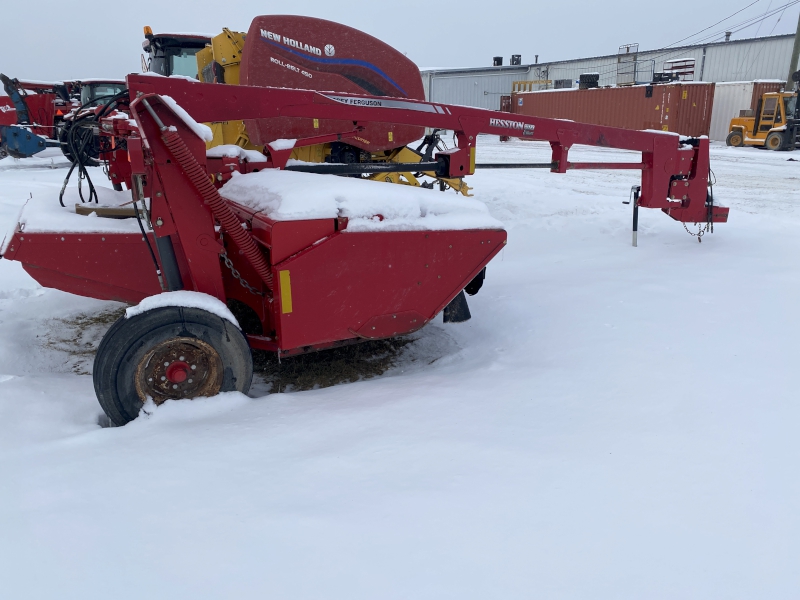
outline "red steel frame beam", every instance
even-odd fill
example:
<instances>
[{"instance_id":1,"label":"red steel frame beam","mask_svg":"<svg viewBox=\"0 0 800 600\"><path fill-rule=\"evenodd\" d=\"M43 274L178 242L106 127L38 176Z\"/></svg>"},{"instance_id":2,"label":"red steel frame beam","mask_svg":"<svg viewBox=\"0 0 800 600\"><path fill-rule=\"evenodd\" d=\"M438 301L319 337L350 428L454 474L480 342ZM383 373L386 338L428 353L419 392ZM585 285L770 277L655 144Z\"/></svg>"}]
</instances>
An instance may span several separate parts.
<instances>
[{"instance_id":1,"label":"red steel frame beam","mask_svg":"<svg viewBox=\"0 0 800 600\"><path fill-rule=\"evenodd\" d=\"M355 128L361 123L380 122L454 130L459 146L436 156L449 159L449 177L460 177L474 172L476 143L479 134L505 135L550 142L553 160L557 165L553 172L565 173L569 167L568 150L575 144L630 150L642 153L642 163L635 166L600 164L588 167L574 162L572 168L603 168L642 169L642 190L639 206L661 209L675 219L684 222L727 221L728 208L706 206L709 165L708 139L701 138L692 146L684 146L676 134L630 130L504 113L489 110L420 101L292 89L208 84L179 79L129 75L127 79L132 99L149 94L169 95L198 122L259 119L277 117L313 118L352 121ZM287 154L273 161L279 169L286 164Z\"/></svg>"},{"instance_id":2,"label":"red steel frame beam","mask_svg":"<svg viewBox=\"0 0 800 600\"><path fill-rule=\"evenodd\" d=\"M566 170L579 170L583 169L592 170L644 170L645 166L645 163L601 163L597 162L575 163L569 162Z\"/></svg>"}]
</instances>

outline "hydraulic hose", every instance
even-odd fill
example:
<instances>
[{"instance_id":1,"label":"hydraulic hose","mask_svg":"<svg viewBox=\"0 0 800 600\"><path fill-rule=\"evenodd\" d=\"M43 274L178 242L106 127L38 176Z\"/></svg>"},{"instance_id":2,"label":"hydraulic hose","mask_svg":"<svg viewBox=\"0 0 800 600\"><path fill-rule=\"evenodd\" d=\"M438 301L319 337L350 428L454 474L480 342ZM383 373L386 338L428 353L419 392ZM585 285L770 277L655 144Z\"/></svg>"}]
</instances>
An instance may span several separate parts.
<instances>
[{"instance_id":1,"label":"hydraulic hose","mask_svg":"<svg viewBox=\"0 0 800 600\"><path fill-rule=\"evenodd\" d=\"M208 205L226 233L231 237L266 285L271 293L273 289L273 278L270 267L260 249L249 234L242 228L241 223L232 210L222 198L217 190L211 182L206 171L193 156L177 131L172 131L165 127L162 131L162 139L170 152L184 171L197 191Z\"/></svg>"}]
</instances>

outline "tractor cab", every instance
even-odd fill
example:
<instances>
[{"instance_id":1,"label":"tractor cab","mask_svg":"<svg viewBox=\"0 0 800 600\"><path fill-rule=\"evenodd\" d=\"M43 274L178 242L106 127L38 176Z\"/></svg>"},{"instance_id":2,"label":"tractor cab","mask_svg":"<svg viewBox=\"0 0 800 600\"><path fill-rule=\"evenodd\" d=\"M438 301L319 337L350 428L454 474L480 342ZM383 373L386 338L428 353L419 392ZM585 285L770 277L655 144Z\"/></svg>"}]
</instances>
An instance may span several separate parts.
<instances>
[{"instance_id":1,"label":"tractor cab","mask_svg":"<svg viewBox=\"0 0 800 600\"><path fill-rule=\"evenodd\" d=\"M170 33L154 34L149 26L144 28L145 40L142 45L143 49L147 54L147 58L142 57L144 72L150 72L165 76L180 75L198 79L198 70L196 54L210 43L212 36L203 34L179 33Z\"/></svg>"},{"instance_id":2,"label":"tractor cab","mask_svg":"<svg viewBox=\"0 0 800 600\"><path fill-rule=\"evenodd\" d=\"M106 80L93 79L89 80L82 80L79 82L80 92L80 102L83 107L95 107L106 103L114 96L126 90L126 85L124 81L118 80Z\"/></svg>"},{"instance_id":3,"label":"tractor cab","mask_svg":"<svg viewBox=\"0 0 800 600\"><path fill-rule=\"evenodd\" d=\"M797 104L797 92L770 92L763 95L759 100L755 110L742 110L739 117L732 119L726 143L730 146L749 146L764 147L771 150L792 150L796 148L798 123Z\"/></svg>"}]
</instances>

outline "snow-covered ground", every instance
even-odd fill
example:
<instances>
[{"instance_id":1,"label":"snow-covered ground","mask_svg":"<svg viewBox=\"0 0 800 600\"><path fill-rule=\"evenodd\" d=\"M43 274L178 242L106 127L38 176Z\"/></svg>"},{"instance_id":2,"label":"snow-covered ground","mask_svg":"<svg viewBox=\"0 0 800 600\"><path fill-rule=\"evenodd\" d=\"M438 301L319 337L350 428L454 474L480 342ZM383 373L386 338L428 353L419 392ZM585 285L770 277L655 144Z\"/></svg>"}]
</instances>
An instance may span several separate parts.
<instances>
[{"instance_id":1,"label":"snow-covered ground","mask_svg":"<svg viewBox=\"0 0 800 600\"><path fill-rule=\"evenodd\" d=\"M467 599L471 598L624 599L795 598L800 592L800 346L800 165L791 154L712 147L717 199L731 207L731 218L700 244L660 211L642 210L638 249L630 246L630 207L622 204L637 176L630 172L480 172L468 183L509 230L509 246L490 265L484 290L469 301L474 319L465 325L431 324L398 365L383 377L330 388L249 398L234 394L196 402L172 402L122 428L101 428L90 375L92 347L120 306L39 288L16 263L0 262L0 596L13 599L94 598ZM28 195L56 197L65 171L58 156L0 162L0 231L11 225ZM488 138L479 142L478 162L548 160L544 145L521 142L500 143ZM619 151L576 149L573 160L632 160L637 156ZM75 318L89 322L75 339Z\"/></svg>"}]
</instances>

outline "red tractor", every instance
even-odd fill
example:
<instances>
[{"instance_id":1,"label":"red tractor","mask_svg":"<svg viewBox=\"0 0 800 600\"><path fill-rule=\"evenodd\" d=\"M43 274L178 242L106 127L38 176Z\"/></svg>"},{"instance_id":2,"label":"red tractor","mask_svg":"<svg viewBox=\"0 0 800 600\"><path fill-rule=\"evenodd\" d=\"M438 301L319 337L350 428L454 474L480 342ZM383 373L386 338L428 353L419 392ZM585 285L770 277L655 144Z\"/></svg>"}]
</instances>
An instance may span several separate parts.
<instances>
[{"instance_id":1,"label":"red tractor","mask_svg":"<svg viewBox=\"0 0 800 600\"><path fill-rule=\"evenodd\" d=\"M59 82L41 82L12 79L0 73L0 80L8 97L0 106L0 152L19 158L29 157L49 147L61 147L67 157L73 159L65 134L76 111L94 108L103 105L114 95L125 89L125 81L98 79ZM92 159L98 158L96 150L86 148Z\"/></svg>"},{"instance_id":2,"label":"red tractor","mask_svg":"<svg viewBox=\"0 0 800 600\"><path fill-rule=\"evenodd\" d=\"M0 72L0 80L8 97L0 108L0 155L10 155L16 158L23 158L31 156L49 147L57 147L58 130L63 119L76 105L74 97L74 86L72 82L46 82L24 81L10 78Z\"/></svg>"}]
</instances>

